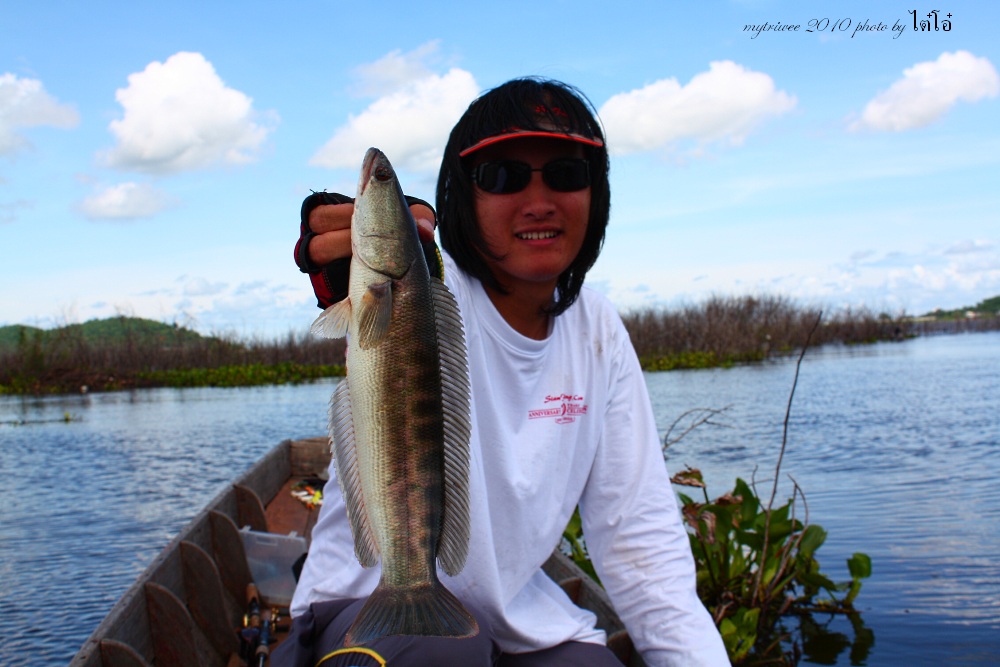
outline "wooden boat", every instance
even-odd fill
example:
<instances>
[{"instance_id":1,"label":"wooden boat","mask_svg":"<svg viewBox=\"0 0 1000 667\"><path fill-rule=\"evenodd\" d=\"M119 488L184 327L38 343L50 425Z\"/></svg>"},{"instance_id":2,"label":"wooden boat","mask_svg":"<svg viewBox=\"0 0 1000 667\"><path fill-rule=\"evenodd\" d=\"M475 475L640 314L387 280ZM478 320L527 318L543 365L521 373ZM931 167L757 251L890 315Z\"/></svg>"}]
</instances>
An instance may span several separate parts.
<instances>
[{"instance_id":1,"label":"wooden boat","mask_svg":"<svg viewBox=\"0 0 1000 667\"><path fill-rule=\"evenodd\" d=\"M329 448L325 437L282 442L221 493L182 530L120 599L72 660L69 667L132 667L173 666L236 667L247 664L240 637L249 616L251 595L256 592L262 623L270 628L270 642L252 649L265 653L281 641L288 625L287 610L278 610L287 599L269 599L263 587L257 592L247 557L246 526L257 537L271 537L286 542L296 539L285 537L294 532L308 540L318 512L291 495L297 483L323 476L329 463ZM603 590L568 558L556 550L544 566L545 572L562 586L578 605L590 609L598 616L598 626L609 634L609 646L626 666L639 667L643 664Z\"/></svg>"}]
</instances>

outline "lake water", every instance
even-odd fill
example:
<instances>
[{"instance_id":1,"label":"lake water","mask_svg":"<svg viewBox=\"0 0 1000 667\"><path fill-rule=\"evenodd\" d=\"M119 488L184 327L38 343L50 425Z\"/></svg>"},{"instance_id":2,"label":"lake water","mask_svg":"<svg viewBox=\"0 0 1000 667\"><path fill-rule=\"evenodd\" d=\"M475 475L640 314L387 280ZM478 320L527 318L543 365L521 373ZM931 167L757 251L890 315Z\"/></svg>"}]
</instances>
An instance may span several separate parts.
<instances>
[{"instance_id":1,"label":"lake water","mask_svg":"<svg viewBox=\"0 0 1000 667\"><path fill-rule=\"evenodd\" d=\"M844 617L815 617L826 635L808 645L804 664L879 665L997 664L1000 641L1000 332L922 338L897 344L811 350L804 360L793 407L778 499L782 503L791 491L790 474L805 492L811 523L822 525L830 535L816 557L835 581L849 579L845 561L855 550L870 554L874 568L857 601L864 632L875 637L870 646L855 642L856 630ZM312 385L239 389L168 389L41 399L0 398L0 617L3 621L0 666L65 665L117 599L178 530L235 477L280 440L322 434L332 382ZM793 361L727 369L649 374L647 380L662 434L688 409L726 409L713 420L726 426L701 425L666 451L672 472L689 465L703 470L713 496L731 489L736 477L755 478L762 492L771 488L794 367Z\"/></svg>"}]
</instances>

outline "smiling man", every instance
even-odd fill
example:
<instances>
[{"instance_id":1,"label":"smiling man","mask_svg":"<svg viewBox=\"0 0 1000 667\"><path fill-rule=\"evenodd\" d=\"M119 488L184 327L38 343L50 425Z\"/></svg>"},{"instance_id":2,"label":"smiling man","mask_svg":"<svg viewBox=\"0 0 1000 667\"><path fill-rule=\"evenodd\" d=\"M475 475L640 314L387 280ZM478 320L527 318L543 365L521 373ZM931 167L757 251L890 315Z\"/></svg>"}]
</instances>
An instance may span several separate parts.
<instances>
[{"instance_id":1,"label":"smiling man","mask_svg":"<svg viewBox=\"0 0 1000 667\"><path fill-rule=\"evenodd\" d=\"M578 608L541 569L578 505L592 561L635 645L649 665L729 665L720 636L696 594L694 562L662 456L657 429L636 354L613 304L582 285L600 252L609 218L608 154L595 112L580 92L560 82L528 78L509 81L474 101L449 135L436 190L443 261L433 245L433 212L425 202L410 199L433 271L443 278L461 307L467 342L472 405L469 554L464 570L444 582L476 616L481 630L475 638L391 637L375 641L361 655L343 647L345 631L378 581L377 569L365 570L357 563L343 501L335 493L323 507L293 603L294 635L275 655L276 664L341 665L371 664L406 665L618 665L591 613ZM301 269L310 275L321 306L328 307L345 292L350 253L351 199L321 192L306 199L295 257Z\"/></svg>"}]
</instances>

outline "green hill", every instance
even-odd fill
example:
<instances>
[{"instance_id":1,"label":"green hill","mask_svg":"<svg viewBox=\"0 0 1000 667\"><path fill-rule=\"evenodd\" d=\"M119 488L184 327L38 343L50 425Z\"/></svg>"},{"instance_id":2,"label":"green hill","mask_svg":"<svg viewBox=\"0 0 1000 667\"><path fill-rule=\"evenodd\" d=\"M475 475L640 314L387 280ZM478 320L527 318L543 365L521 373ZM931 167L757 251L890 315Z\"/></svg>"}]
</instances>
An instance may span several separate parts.
<instances>
[{"instance_id":1,"label":"green hill","mask_svg":"<svg viewBox=\"0 0 1000 667\"><path fill-rule=\"evenodd\" d=\"M950 310L938 309L926 314L925 317L932 317L936 319L943 320L963 319L967 317L967 313L973 312L979 317L995 317L1000 316L1000 295L979 301L975 306L966 306Z\"/></svg>"},{"instance_id":2,"label":"green hill","mask_svg":"<svg viewBox=\"0 0 1000 667\"><path fill-rule=\"evenodd\" d=\"M0 327L0 352L17 346L20 340L25 339L31 340L38 336L42 336L45 334L44 330L34 327L22 325L12 325L8 326Z\"/></svg>"},{"instance_id":3,"label":"green hill","mask_svg":"<svg viewBox=\"0 0 1000 667\"><path fill-rule=\"evenodd\" d=\"M0 327L0 352L15 350L21 344L40 344L44 345L80 341L92 346L132 345L181 346L203 341L204 337L190 329L147 319L131 317L113 317L105 319L94 320L47 330L25 325L15 325Z\"/></svg>"}]
</instances>

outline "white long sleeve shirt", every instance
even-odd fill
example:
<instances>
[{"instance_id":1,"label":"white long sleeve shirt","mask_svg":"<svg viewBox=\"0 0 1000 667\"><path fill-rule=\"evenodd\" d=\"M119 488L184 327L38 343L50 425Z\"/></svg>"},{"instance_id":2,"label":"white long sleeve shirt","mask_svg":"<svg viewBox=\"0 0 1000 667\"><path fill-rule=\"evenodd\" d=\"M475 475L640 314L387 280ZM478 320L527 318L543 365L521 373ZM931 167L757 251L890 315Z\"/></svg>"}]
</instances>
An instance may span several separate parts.
<instances>
[{"instance_id":1,"label":"white long sleeve shirt","mask_svg":"<svg viewBox=\"0 0 1000 667\"><path fill-rule=\"evenodd\" d=\"M472 417L470 501L472 531L467 565L458 576L441 578L460 599L472 601L488 615L501 650L512 653L540 650L568 641L606 642L604 633L594 627L595 615L574 605L558 585L541 571L579 502L588 550L596 569L635 646L649 665L729 665L725 650L711 618L696 595L694 562L664 461L644 379L626 330L611 303L586 287L572 307L554 319L549 337L540 341L520 336L496 311L481 284L458 269L445 256L446 281L461 306L466 332L472 388ZM369 595L378 582L378 567L366 571L356 562L350 529L340 493L329 493L313 532L313 542L292 603L292 615L298 615L316 601Z\"/></svg>"}]
</instances>

